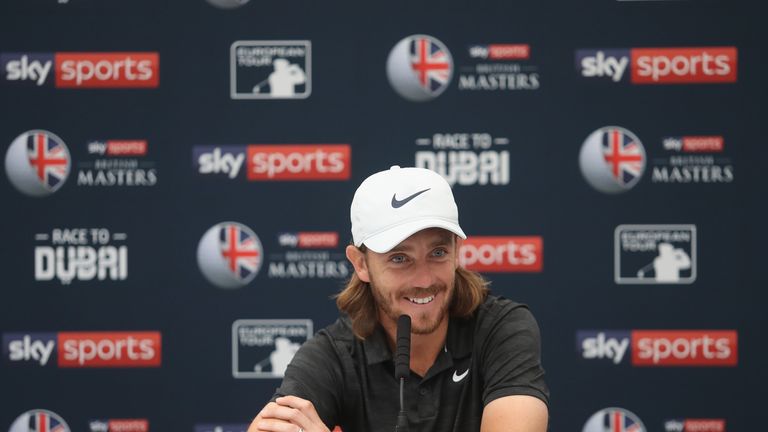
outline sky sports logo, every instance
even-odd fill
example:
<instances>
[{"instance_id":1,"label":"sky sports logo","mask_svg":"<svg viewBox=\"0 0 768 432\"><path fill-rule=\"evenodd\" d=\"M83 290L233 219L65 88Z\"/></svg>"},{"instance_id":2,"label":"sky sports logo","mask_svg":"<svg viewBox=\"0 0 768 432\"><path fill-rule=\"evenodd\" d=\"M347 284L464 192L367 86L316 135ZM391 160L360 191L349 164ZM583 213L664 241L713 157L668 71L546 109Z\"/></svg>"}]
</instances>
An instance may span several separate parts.
<instances>
[{"instance_id":1,"label":"sky sports logo","mask_svg":"<svg viewBox=\"0 0 768 432\"><path fill-rule=\"evenodd\" d=\"M595 78L617 82L627 82L627 76L632 84L675 84L698 83L735 83L737 79L737 48L732 46L720 47L649 48L597 49L577 49L575 55L576 70L585 78Z\"/></svg>"},{"instance_id":2,"label":"sky sports logo","mask_svg":"<svg viewBox=\"0 0 768 432\"><path fill-rule=\"evenodd\" d=\"M244 171L248 181L349 180L351 171L351 149L349 144L323 144L271 145L250 145L194 146L193 151L193 164L196 171L202 175L222 176L231 179L239 178Z\"/></svg>"},{"instance_id":3,"label":"sky sports logo","mask_svg":"<svg viewBox=\"0 0 768 432\"><path fill-rule=\"evenodd\" d=\"M460 264L465 268L474 271L492 273L523 272L541 272L543 268L543 239L539 236L525 236L521 237L511 236L472 236L463 241L459 253Z\"/></svg>"},{"instance_id":4,"label":"sky sports logo","mask_svg":"<svg viewBox=\"0 0 768 432\"><path fill-rule=\"evenodd\" d=\"M21 332L3 333L2 337L4 362L11 365L26 364L44 367L56 364L60 368L86 368L90 367L101 368L113 367L122 368L145 367L159 367L161 363L161 333L156 331L147 331L143 332Z\"/></svg>"},{"instance_id":5,"label":"sky sports logo","mask_svg":"<svg viewBox=\"0 0 768 432\"><path fill-rule=\"evenodd\" d=\"M681 366L728 367L736 366L738 362L738 336L735 330L586 330L577 332L576 338L577 348L584 360L602 360L617 365L623 362L627 357L631 357L631 365L641 367Z\"/></svg>"},{"instance_id":6,"label":"sky sports logo","mask_svg":"<svg viewBox=\"0 0 768 432\"><path fill-rule=\"evenodd\" d=\"M4 74L3 82L7 85L26 85L34 87L51 86L58 88L157 88L159 84L159 54L155 52L59 52L55 53L0 53L0 65Z\"/></svg>"},{"instance_id":7,"label":"sky sports logo","mask_svg":"<svg viewBox=\"0 0 768 432\"><path fill-rule=\"evenodd\" d=\"M336 248L339 242L339 237L338 232L328 231L324 232L316 231L306 231L302 232L282 232L277 235L280 246L301 249L313 249Z\"/></svg>"},{"instance_id":8,"label":"sky sports logo","mask_svg":"<svg viewBox=\"0 0 768 432\"><path fill-rule=\"evenodd\" d=\"M724 136L676 136L674 137L665 137L662 139L664 150L686 153L722 153L724 149Z\"/></svg>"}]
</instances>

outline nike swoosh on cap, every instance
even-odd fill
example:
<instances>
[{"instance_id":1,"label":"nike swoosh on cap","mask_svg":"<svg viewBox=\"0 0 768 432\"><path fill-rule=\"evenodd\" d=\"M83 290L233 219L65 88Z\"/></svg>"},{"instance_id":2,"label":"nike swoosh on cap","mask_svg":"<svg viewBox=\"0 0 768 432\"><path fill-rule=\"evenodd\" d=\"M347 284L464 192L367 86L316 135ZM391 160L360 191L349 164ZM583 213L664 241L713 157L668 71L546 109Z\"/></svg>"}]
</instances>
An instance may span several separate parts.
<instances>
[{"instance_id":1,"label":"nike swoosh on cap","mask_svg":"<svg viewBox=\"0 0 768 432\"><path fill-rule=\"evenodd\" d=\"M468 369L461 374L456 373L459 371L454 371L453 378L452 376L453 382L457 383L463 380L467 375L469 371L469 369Z\"/></svg>"},{"instance_id":2,"label":"nike swoosh on cap","mask_svg":"<svg viewBox=\"0 0 768 432\"><path fill-rule=\"evenodd\" d=\"M419 195L425 192L430 190L432 188L427 188L427 189L420 191L409 196L402 200L398 200L396 197L396 192L395 195L394 193L392 198L391 205L394 208L399 208L401 207Z\"/></svg>"}]
</instances>

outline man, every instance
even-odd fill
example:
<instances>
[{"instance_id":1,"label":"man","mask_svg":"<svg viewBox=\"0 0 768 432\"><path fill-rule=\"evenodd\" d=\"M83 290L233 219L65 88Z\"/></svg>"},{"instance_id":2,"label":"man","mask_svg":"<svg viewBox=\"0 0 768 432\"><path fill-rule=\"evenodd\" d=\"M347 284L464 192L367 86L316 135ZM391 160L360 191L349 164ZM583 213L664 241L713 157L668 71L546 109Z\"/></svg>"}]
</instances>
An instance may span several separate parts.
<instances>
[{"instance_id":1,"label":"man","mask_svg":"<svg viewBox=\"0 0 768 432\"><path fill-rule=\"evenodd\" d=\"M344 432L394 432L399 406L399 382L395 379L393 357L398 316L405 313L412 318L410 370L404 397L411 432L427 431L442 432L545 432L548 419L548 391L540 361L539 330L526 306L488 294L487 283L480 275L459 267L459 242L466 237L458 222L458 212L450 186L440 175L427 169L394 167L368 177L356 191L351 207L353 243L345 251L355 271L345 289L336 298L339 309L345 313L336 323L324 329L303 345L287 368L283 382L270 403L255 417L248 432L326 432L338 424Z\"/></svg>"}]
</instances>

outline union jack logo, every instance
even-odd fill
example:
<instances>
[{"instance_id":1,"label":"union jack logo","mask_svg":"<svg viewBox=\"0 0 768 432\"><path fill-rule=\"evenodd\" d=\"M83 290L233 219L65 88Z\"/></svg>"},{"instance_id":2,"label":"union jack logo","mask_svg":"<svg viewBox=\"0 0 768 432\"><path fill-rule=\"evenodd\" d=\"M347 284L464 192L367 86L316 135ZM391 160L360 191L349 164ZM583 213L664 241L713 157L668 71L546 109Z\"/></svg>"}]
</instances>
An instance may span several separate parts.
<instances>
[{"instance_id":1,"label":"union jack logo","mask_svg":"<svg viewBox=\"0 0 768 432\"><path fill-rule=\"evenodd\" d=\"M30 166L35 172L40 183L49 191L54 191L61 187L68 176L70 165L70 156L67 147L58 137L43 131L34 131L28 133L26 137L27 153Z\"/></svg>"},{"instance_id":2,"label":"union jack logo","mask_svg":"<svg viewBox=\"0 0 768 432\"><path fill-rule=\"evenodd\" d=\"M607 408L599 411L591 417L585 426L582 432L646 432L645 427L640 419L630 411L620 408Z\"/></svg>"},{"instance_id":3,"label":"union jack logo","mask_svg":"<svg viewBox=\"0 0 768 432\"><path fill-rule=\"evenodd\" d=\"M237 279L246 283L254 277L260 268L262 260L262 247L259 238L246 226L236 223L223 223L219 229L219 239L222 255L227 262L227 266L230 271Z\"/></svg>"},{"instance_id":4,"label":"union jack logo","mask_svg":"<svg viewBox=\"0 0 768 432\"><path fill-rule=\"evenodd\" d=\"M411 67L413 71L418 77L419 85L425 90L431 94L436 94L441 92L449 84L452 72L452 61L449 53L446 47L438 40L429 36L419 35L411 38L409 51Z\"/></svg>"},{"instance_id":5,"label":"union jack logo","mask_svg":"<svg viewBox=\"0 0 768 432\"><path fill-rule=\"evenodd\" d=\"M624 410L610 409L604 413L604 420L605 432L644 432L643 424L630 413Z\"/></svg>"},{"instance_id":6,"label":"union jack logo","mask_svg":"<svg viewBox=\"0 0 768 432\"><path fill-rule=\"evenodd\" d=\"M31 410L20 416L12 426L10 432L71 432L68 426L63 419L54 413L46 410Z\"/></svg>"},{"instance_id":7,"label":"union jack logo","mask_svg":"<svg viewBox=\"0 0 768 432\"><path fill-rule=\"evenodd\" d=\"M621 128L607 128L603 130L602 143L602 147L603 157L607 166L616 182L625 188L629 188L640 179L645 167L645 152L638 138L625 129Z\"/></svg>"}]
</instances>

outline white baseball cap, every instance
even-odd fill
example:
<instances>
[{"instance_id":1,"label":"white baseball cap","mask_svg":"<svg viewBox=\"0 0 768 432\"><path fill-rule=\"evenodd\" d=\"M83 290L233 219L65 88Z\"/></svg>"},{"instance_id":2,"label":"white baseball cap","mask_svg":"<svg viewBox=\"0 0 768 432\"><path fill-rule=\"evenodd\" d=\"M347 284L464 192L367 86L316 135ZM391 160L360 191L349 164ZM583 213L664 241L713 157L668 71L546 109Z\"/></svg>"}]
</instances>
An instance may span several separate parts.
<instances>
[{"instance_id":1,"label":"white baseball cap","mask_svg":"<svg viewBox=\"0 0 768 432\"><path fill-rule=\"evenodd\" d=\"M442 228L452 232L464 239L467 237L459 225L457 208L451 188L447 181L436 172L421 168L402 168L393 165L389 170L378 172L365 179L356 191L351 204L350 213L354 245L359 247L364 243L368 249L378 253L385 253L413 234L427 228Z\"/></svg>"}]
</instances>

